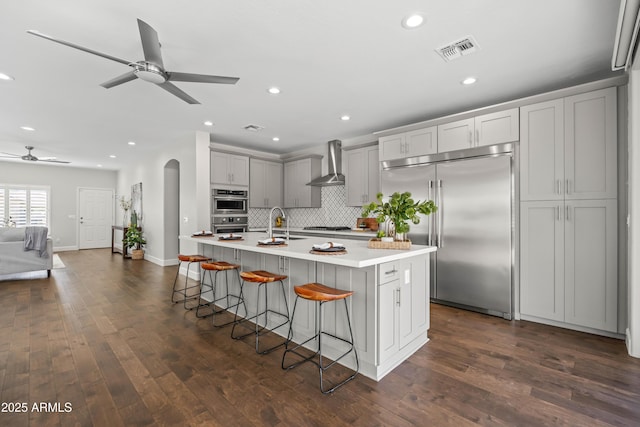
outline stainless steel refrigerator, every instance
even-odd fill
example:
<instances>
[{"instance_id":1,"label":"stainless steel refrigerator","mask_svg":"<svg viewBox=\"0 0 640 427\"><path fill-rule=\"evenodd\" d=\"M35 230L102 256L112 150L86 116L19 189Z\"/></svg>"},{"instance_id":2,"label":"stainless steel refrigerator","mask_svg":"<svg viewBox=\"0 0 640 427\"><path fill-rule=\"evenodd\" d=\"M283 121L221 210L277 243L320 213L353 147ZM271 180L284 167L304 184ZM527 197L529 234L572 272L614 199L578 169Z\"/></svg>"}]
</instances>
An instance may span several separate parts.
<instances>
[{"instance_id":1,"label":"stainless steel refrigerator","mask_svg":"<svg viewBox=\"0 0 640 427\"><path fill-rule=\"evenodd\" d=\"M381 192L387 197L394 192L410 191L414 199L432 199L438 207L438 212L422 219L419 225L411 225L409 236L413 243L438 246L437 252L432 255L431 268L431 297L433 301L503 317L510 320L512 316L513 270L513 254L512 243L514 231L512 144L505 144L471 150L383 162L381 176Z\"/></svg>"}]
</instances>

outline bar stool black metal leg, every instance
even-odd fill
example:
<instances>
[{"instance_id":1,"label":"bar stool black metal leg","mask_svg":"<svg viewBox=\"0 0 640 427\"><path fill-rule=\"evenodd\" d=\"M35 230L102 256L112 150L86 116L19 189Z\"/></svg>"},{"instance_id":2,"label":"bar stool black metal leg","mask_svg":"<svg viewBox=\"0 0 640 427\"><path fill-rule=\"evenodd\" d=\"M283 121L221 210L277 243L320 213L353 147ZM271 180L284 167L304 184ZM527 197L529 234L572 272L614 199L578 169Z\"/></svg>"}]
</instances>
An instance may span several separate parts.
<instances>
[{"instance_id":1,"label":"bar stool black metal leg","mask_svg":"<svg viewBox=\"0 0 640 427\"><path fill-rule=\"evenodd\" d=\"M282 313L269 308L268 303L268 292L266 286L267 282L258 284L256 307L256 314L250 317L239 319L237 314L238 310L236 306L236 313L234 317L234 323L231 335L233 339L240 339L255 334L255 349L258 354L267 354L284 345L286 340L276 345L263 350L260 349L259 338L269 332L277 329L283 326L289 322L288 306L286 300L286 294L284 290L284 283L279 280L285 299L285 305L287 313ZM254 328L248 328L250 332L240 335L235 335L235 328L243 323L254 320ZM270 312L283 318L283 322L270 329L267 327L268 323L268 314ZM264 310L260 312L260 296L262 291L264 291ZM241 286L241 297L244 298L244 280ZM260 317L264 317L263 325L260 324Z\"/></svg>"},{"instance_id":2,"label":"bar stool black metal leg","mask_svg":"<svg viewBox=\"0 0 640 427\"><path fill-rule=\"evenodd\" d=\"M349 333L349 339L342 338L330 333L323 331L323 306L327 301L316 301L315 308L315 312L316 334L301 343L289 348L289 344L293 338L292 325L295 318L295 312L299 296L297 296L294 305L289 332L286 343L281 365L282 369L287 370L294 368L306 362L310 362L316 365L319 370L320 389L323 394L330 394L348 382L354 379L359 371L359 360L356 349L347 301L343 299L347 318L347 322ZM324 372L337 363L353 351L355 357L356 367L355 371L350 376L336 384L329 389L325 389ZM325 365L323 361L322 346L322 335L326 335L344 342L350 345L348 350L331 362ZM317 350L308 357L296 351L308 343L313 340L317 340ZM288 353L292 353L302 359L289 365L284 364ZM317 355L318 361L314 360Z\"/></svg>"}]
</instances>

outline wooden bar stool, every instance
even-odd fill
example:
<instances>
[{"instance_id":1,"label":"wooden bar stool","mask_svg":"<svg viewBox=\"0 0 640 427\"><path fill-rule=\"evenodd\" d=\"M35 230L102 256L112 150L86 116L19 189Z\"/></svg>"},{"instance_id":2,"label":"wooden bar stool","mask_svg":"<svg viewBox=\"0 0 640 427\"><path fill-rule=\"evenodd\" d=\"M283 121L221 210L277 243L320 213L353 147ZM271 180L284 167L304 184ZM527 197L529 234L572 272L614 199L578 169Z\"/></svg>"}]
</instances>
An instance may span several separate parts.
<instances>
[{"instance_id":1,"label":"wooden bar stool","mask_svg":"<svg viewBox=\"0 0 640 427\"><path fill-rule=\"evenodd\" d=\"M251 335L255 335L255 348L257 353L262 354L266 354L285 344L285 342L280 343L265 350L260 350L259 341L259 337L267 333L283 326L290 321L286 293L283 280L288 276L276 274L261 270L255 271L244 271L240 273L242 280L240 291L240 298L244 301L244 289L245 283L256 283L258 287L256 307L256 314L250 317L238 318L238 308L237 306L231 336L234 339L241 339ZM280 312L268 307L268 293L265 285L274 282L279 282L284 300L286 313ZM269 312L284 320L283 322L271 328L267 328ZM235 335L236 327L241 325L251 331L241 335ZM264 289L264 309L260 312L260 295L261 289ZM245 324L245 323L255 319L255 326L251 327ZM260 327L260 316L264 316L264 325Z\"/></svg>"},{"instance_id":2,"label":"wooden bar stool","mask_svg":"<svg viewBox=\"0 0 640 427\"><path fill-rule=\"evenodd\" d=\"M223 261L215 261L213 262L205 262L201 263L201 268L203 272L201 280L201 287L196 310L196 317L203 318L212 315L212 323L214 327L221 327L233 323L233 320L219 325L215 325L215 315L228 310L241 304L244 306L245 316L248 314L244 300L239 295L229 294L229 280L228 276L230 271L235 271L240 284L239 267L241 266ZM224 279L225 290L221 297L216 298L218 273L224 272ZM202 298L203 294L209 291L212 293L212 301L207 301ZM217 310L215 306L217 303L226 299L226 306ZM201 314L201 308L208 307L212 311ZM235 299L233 306L230 301L231 298ZM209 282L205 282L208 274Z\"/></svg>"},{"instance_id":3,"label":"wooden bar stool","mask_svg":"<svg viewBox=\"0 0 640 427\"><path fill-rule=\"evenodd\" d=\"M189 271L191 264L196 263L199 267L201 263L211 261L211 258L201 255L185 255L179 254L178 257L179 262L177 271L173 286L172 299L171 299L173 303L178 303L182 302L184 304L184 308L190 310L195 307L187 307L187 301L199 298L199 294L189 295L189 290L197 288L200 288L200 283L190 286L188 285ZM180 268L183 262L188 262L184 288L180 289L176 289ZM181 295L181 298L176 299L176 294Z\"/></svg>"},{"instance_id":4,"label":"wooden bar stool","mask_svg":"<svg viewBox=\"0 0 640 427\"><path fill-rule=\"evenodd\" d=\"M359 361L356 349L354 343L354 339L350 319L347 298L353 295L353 291L346 291L329 287L319 283L310 283L303 285L294 287L296 298L292 315L288 337L285 346L285 350L282 360L282 369L288 370L300 365L308 361L318 366L320 378L320 388L323 394L333 393L336 389L355 378L359 370ZM299 297L300 298L316 302L316 334L303 342L289 349L293 336L292 326ZM342 338L322 330L322 324L323 316L322 307L325 302L344 300L350 339ZM354 353L356 364L355 372L347 378L341 381L329 389L325 391L323 376L324 372L350 353ZM327 364L323 364L322 345L322 335L326 335L349 344L349 349L332 362ZM306 356L296 351L312 340L317 340L317 350L311 356ZM302 360L292 364L285 366L285 359L290 352L302 358ZM317 355L319 360L314 360Z\"/></svg>"}]
</instances>

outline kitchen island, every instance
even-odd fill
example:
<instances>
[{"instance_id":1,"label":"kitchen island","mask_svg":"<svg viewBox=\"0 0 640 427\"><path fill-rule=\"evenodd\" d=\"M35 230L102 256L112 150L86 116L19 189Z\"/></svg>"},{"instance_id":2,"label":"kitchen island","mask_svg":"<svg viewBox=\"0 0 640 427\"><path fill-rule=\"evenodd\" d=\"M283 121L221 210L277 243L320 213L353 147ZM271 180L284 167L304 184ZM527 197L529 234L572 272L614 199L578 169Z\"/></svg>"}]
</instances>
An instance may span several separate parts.
<instances>
[{"instance_id":1,"label":"kitchen island","mask_svg":"<svg viewBox=\"0 0 640 427\"><path fill-rule=\"evenodd\" d=\"M258 241L266 237L263 232L242 233L243 240L219 240L217 236L207 237L180 236L181 239L198 243L199 253L221 260L241 265L242 270L264 270L287 275L285 283L289 311L293 310L294 286L316 281L331 287L355 291L349 301L354 335L360 361L360 373L377 381L401 363L428 341L429 315L429 255L436 247L414 245L408 250L368 249L366 241L341 239L347 250L345 254L336 255L329 253L321 255L309 253L313 244L326 243L327 239L320 236L295 236L283 246L259 246ZM300 299L293 325L294 341L301 342L314 334L314 304ZM340 336L348 336L344 310L336 309L336 304L326 304L324 329ZM328 357L334 357L344 351L341 341L328 339L322 343ZM285 310L285 302L277 286L268 289L269 304ZM255 314L257 289L245 287L245 298L250 315ZM235 279L230 285L230 293L238 294L239 284ZM352 369L355 365L354 360L347 358L339 361ZM282 328L273 332L287 336L288 329ZM205 295L205 299L211 299L212 295Z\"/></svg>"}]
</instances>

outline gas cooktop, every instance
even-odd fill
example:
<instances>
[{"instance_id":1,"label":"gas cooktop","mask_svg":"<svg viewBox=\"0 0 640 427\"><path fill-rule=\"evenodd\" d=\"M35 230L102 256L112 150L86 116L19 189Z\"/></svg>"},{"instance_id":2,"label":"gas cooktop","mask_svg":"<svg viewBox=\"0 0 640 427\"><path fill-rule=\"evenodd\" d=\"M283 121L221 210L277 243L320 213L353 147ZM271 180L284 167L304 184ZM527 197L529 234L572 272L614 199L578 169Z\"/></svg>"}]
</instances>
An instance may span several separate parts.
<instances>
[{"instance_id":1,"label":"gas cooktop","mask_svg":"<svg viewBox=\"0 0 640 427\"><path fill-rule=\"evenodd\" d=\"M329 231L342 231L351 230L351 228L347 226L308 226L303 228L305 230Z\"/></svg>"}]
</instances>

